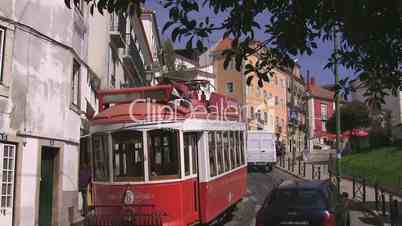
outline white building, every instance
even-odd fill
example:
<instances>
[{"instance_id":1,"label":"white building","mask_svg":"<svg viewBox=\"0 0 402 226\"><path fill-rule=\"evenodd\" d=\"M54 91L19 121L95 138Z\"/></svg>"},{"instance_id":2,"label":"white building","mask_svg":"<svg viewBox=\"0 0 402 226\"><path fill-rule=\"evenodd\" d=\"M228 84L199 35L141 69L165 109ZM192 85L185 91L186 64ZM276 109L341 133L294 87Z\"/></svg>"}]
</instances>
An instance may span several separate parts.
<instances>
[{"instance_id":1,"label":"white building","mask_svg":"<svg viewBox=\"0 0 402 226\"><path fill-rule=\"evenodd\" d=\"M66 7L64 1L5 0L0 2L0 54L1 58L0 103L0 133L2 134L0 143L1 181L0 187L3 192L0 197L0 221L2 226L12 226L55 225L66 226L81 220L78 204L78 167L80 136L85 129L87 115L93 114L97 104L94 91L99 84L99 77L88 65L88 11L84 5L78 5L71 10Z\"/></svg>"},{"instance_id":2,"label":"white building","mask_svg":"<svg viewBox=\"0 0 402 226\"><path fill-rule=\"evenodd\" d=\"M95 90L99 88L127 87L146 85L146 67L153 64L153 53L149 45L145 32L148 28L143 25L140 15L132 14L128 17L106 14L102 16L95 10L92 18L85 3L68 9L62 0L43 1L23 0L1 0L0 5L0 192L0 226L48 226L52 225L67 226L81 221L78 187L79 162L89 161L89 157L85 151L88 142L85 138L88 128L88 118L95 114L98 107Z\"/></svg>"}]
</instances>

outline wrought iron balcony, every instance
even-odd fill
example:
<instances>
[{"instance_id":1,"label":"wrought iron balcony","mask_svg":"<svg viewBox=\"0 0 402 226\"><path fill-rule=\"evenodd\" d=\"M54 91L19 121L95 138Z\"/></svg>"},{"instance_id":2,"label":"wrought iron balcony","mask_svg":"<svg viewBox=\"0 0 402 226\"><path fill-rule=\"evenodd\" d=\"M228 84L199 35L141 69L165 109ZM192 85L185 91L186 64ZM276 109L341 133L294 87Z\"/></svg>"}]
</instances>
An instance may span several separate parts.
<instances>
[{"instance_id":1,"label":"wrought iron balcony","mask_svg":"<svg viewBox=\"0 0 402 226\"><path fill-rule=\"evenodd\" d=\"M111 42L118 48L122 48L125 46L124 37L123 37L125 33L126 28L126 24L127 20L124 16L112 14L111 16L110 25L109 31L110 37Z\"/></svg>"}]
</instances>

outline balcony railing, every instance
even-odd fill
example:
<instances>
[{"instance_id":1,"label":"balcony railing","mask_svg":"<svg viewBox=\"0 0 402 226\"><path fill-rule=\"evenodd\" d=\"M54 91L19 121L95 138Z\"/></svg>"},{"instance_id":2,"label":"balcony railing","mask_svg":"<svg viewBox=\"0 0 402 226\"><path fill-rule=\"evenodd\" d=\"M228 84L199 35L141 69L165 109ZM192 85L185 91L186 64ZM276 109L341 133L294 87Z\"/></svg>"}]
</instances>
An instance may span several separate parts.
<instances>
[{"instance_id":1,"label":"balcony railing","mask_svg":"<svg viewBox=\"0 0 402 226\"><path fill-rule=\"evenodd\" d=\"M124 44L123 36L125 33L127 20L124 16L120 15L112 14L111 17L109 31L110 29L110 34L111 42L115 44L117 48L123 48L125 43Z\"/></svg>"}]
</instances>

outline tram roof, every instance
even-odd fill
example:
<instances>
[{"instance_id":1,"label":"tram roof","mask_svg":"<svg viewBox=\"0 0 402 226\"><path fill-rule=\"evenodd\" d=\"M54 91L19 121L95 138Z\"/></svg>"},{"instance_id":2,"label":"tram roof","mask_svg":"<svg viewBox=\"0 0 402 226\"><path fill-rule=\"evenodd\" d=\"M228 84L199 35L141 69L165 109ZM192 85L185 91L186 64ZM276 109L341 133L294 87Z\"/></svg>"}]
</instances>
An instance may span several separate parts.
<instances>
[{"instance_id":1,"label":"tram roof","mask_svg":"<svg viewBox=\"0 0 402 226\"><path fill-rule=\"evenodd\" d=\"M99 113L92 118L91 125L100 124L131 123L147 123L168 121L179 122L188 119L203 119L223 121L239 121L240 117L240 105L235 99L215 92L211 93L209 100L200 98L196 89L185 83L178 83L175 85L161 85L146 87L131 88L107 90L102 90L97 92L99 99Z\"/></svg>"}]
</instances>

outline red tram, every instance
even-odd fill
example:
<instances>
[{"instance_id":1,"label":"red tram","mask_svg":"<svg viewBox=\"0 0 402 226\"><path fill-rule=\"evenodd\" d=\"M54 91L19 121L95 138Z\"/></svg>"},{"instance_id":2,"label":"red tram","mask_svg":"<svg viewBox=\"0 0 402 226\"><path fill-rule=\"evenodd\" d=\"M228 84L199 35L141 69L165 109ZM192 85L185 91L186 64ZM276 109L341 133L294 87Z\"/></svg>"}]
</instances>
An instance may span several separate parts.
<instances>
[{"instance_id":1,"label":"red tram","mask_svg":"<svg viewBox=\"0 0 402 226\"><path fill-rule=\"evenodd\" d=\"M194 81L146 87L98 91L99 112L91 121L91 143L93 179L91 192L97 223L107 221L105 216L109 216L109 225L113 217L120 217L123 212L138 225L162 225L183 226L211 222L239 201L246 193L246 176L245 125L241 120L239 103L233 99L213 92L208 101L199 88L203 81ZM145 216L152 216L151 220Z\"/></svg>"}]
</instances>

